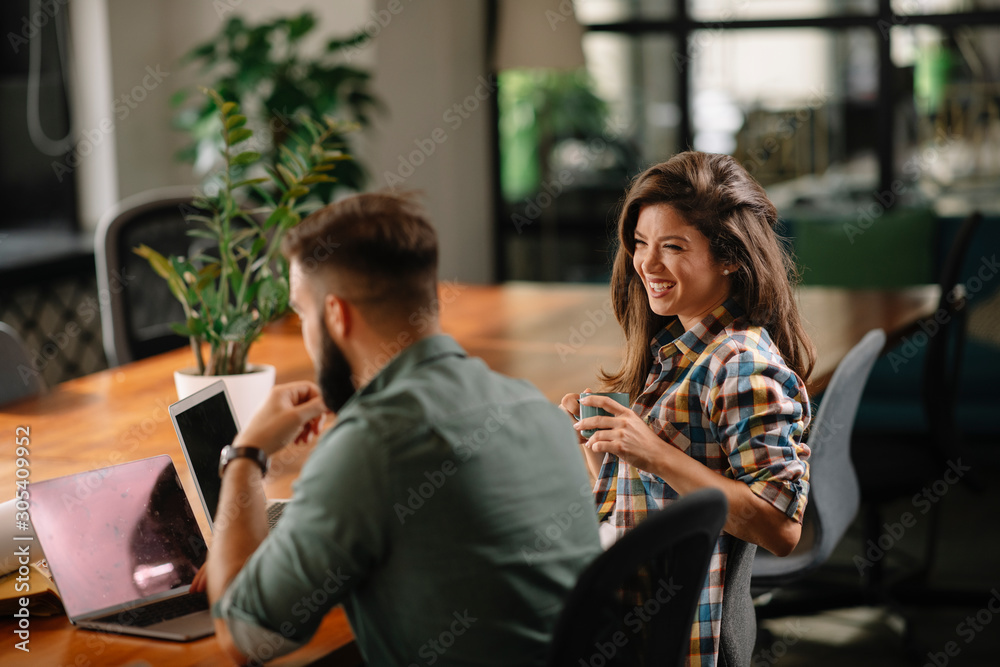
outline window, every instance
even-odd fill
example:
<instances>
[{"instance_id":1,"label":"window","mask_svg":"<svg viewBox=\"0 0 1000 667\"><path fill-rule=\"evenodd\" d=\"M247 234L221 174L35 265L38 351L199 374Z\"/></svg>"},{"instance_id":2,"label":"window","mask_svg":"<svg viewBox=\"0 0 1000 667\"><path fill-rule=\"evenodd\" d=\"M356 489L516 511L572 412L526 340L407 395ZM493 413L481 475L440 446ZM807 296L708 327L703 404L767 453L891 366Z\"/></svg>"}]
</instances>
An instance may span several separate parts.
<instances>
[{"instance_id":1,"label":"window","mask_svg":"<svg viewBox=\"0 0 1000 667\"><path fill-rule=\"evenodd\" d=\"M564 280L607 280L616 208L631 175L686 148L733 154L763 183L782 213L807 205L813 209L856 208L900 191L899 201L909 204L941 204L958 193L965 202L993 195L1000 173L1000 0L704 0L575 0L576 17L584 26L585 71L571 75L579 86L603 102L600 132L592 124L547 136L526 148L525 129L539 119L522 105L517 123L509 115L520 101L538 99L544 76L506 71L501 77L500 140L502 214L498 221L499 279ZM534 156L530 169L516 164L517 151ZM508 130L520 122L522 145L515 147ZM502 89L519 75L518 88ZM573 117L577 108L569 105L562 113Z\"/></svg>"}]
</instances>

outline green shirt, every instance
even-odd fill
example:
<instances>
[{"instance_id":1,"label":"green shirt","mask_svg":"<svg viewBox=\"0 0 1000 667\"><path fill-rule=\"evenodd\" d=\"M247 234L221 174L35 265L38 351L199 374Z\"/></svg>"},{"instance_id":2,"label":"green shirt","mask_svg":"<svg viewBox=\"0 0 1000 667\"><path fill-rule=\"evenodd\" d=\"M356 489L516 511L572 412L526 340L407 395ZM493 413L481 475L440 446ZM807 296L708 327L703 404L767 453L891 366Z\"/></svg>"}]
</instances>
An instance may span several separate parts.
<instances>
[{"instance_id":1,"label":"green shirt","mask_svg":"<svg viewBox=\"0 0 1000 667\"><path fill-rule=\"evenodd\" d=\"M601 550L590 487L570 420L529 383L492 372L480 359L469 358L451 336L439 335L420 340L399 354L341 408L336 426L324 435L306 462L282 518L233 581L214 612L225 619L238 647L252 659L265 660L299 647L312 636L326 612L343 602L360 650L370 665L543 665L551 631L564 599L580 573Z\"/></svg>"}]
</instances>

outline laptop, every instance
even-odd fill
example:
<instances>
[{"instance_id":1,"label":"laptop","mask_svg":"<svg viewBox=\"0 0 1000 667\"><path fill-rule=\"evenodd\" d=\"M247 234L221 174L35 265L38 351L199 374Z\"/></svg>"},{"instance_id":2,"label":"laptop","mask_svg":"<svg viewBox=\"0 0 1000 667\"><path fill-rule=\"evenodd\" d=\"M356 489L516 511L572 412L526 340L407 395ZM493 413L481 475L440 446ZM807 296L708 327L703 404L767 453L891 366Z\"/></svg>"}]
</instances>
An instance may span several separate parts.
<instances>
[{"instance_id":1,"label":"laptop","mask_svg":"<svg viewBox=\"0 0 1000 667\"><path fill-rule=\"evenodd\" d=\"M171 459L163 455L78 474L32 483L29 510L32 523L70 621L82 628L180 641L188 641L215 633L206 595L189 592L190 585L207 555L206 545Z\"/></svg>"},{"instance_id":2,"label":"laptop","mask_svg":"<svg viewBox=\"0 0 1000 667\"><path fill-rule=\"evenodd\" d=\"M219 460L222 449L233 442L238 432L237 422L232 404L224 383L220 380L169 406L169 413L211 529L214 533L214 523L221 491L221 480L218 473ZM274 500L267 504L267 517L270 528L276 524L288 500Z\"/></svg>"}]
</instances>

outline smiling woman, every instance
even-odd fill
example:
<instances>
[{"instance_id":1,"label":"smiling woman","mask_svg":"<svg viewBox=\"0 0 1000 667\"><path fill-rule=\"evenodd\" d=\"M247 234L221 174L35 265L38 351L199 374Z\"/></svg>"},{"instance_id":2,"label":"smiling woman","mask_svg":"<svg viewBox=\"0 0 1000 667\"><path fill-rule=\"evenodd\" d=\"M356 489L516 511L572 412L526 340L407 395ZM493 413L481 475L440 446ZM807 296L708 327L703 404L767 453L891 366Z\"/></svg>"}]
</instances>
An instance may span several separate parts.
<instances>
[{"instance_id":1,"label":"smiling woman","mask_svg":"<svg viewBox=\"0 0 1000 667\"><path fill-rule=\"evenodd\" d=\"M774 234L777 213L760 185L730 156L685 152L638 175L627 193L619 220L619 244L612 275L612 302L627 339L622 365L615 374L602 373L603 391L628 392L632 402L631 410L605 397L568 394L561 405L573 415L581 404L603 408L611 415L580 419L574 426L580 432L597 429L589 439L579 438L595 484L599 519L609 524L619 536L677 498L701 488L715 487L727 495L730 513L716 546L692 631L689 664L715 665L720 643L723 596L749 597L749 590L724 590L727 558L740 539L786 556L798 543L808 490L808 448L800 441L811 417L805 383L814 361L813 349L802 329L792 291L795 268ZM744 646L745 656L727 656L728 664L749 664L751 646Z\"/></svg>"},{"instance_id":2,"label":"smiling woman","mask_svg":"<svg viewBox=\"0 0 1000 667\"><path fill-rule=\"evenodd\" d=\"M646 288L652 312L660 316L676 316L687 331L724 302L730 295L730 282L727 276L735 269L734 265L723 266L712 256L709 240L694 228L669 204L653 204L642 208L637 220L634 235L633 267Z\"/></svg>"}]
</instances>

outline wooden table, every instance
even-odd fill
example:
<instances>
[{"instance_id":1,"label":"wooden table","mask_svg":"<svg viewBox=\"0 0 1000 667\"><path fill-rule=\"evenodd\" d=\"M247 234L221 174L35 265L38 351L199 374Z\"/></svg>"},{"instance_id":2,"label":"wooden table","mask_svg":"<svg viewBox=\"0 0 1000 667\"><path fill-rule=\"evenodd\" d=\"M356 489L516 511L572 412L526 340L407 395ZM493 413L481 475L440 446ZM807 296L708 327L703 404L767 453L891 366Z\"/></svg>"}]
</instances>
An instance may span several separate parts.
<instances>
[{"instance_id":1,"label":"wooden table","mask_svg":"<svg viewBox=\"0 0 1000 667\"><path fill-rule=\"evenodd\" d=\"M190 498L198 498L171 425L166 407L176 399L171 372L190 363L186 348L63 383L46 395L6 406L0 413L0 497L10 498L15 486L14 433L17 426L30 426L30 480L36 481L160 454L171 455ZM623 337L611 311L607 287L513 283L502 286L477 286L443 283L439 292L444 330L452 335L473 355L482 357L494 370L533 381L550 400L557 401L566 393L594 386L598 367L615 368L620 359ZM934 311L938 288L930 286L891 292L804 288L798 295L820 358L810 387L813 391L823 386L843 355L872 327L897 330ZM73 628L64 617L31 619L31 655L13 649L12 620L0 620L0 661L4 664L86 665L121 664L142 660L155 664L215 665L225 663L212 638L182 644L102 634ZM276 365L278 382L312 378L315 371L305 352L296 323L292 320L271 327L251 352L251 362ZM332 655L325 664L351 664L357 654L341 608L328 615L312 644L274 664L301 665ZM287 497L304 457L281 454L266 487L270 497ZM198 503L194 503L205 536L209 534Z\"/></svg>"}]
</instances>

